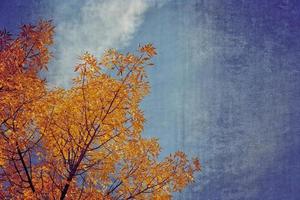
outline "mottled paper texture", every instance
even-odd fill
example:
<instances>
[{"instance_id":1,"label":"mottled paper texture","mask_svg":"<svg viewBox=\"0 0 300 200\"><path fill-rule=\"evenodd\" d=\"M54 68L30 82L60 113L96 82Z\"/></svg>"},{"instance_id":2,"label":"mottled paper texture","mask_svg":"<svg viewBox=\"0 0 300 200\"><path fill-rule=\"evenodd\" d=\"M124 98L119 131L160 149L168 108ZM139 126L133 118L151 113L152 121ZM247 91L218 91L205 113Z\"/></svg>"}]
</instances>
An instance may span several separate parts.
<instances>
[{"instance_id":1,"label":"mottled paper texture","mask_svg":"<svg viewBox=\"0 0 300 200\"><path fill-rule=\"evenodd\" d=\"M155 68L149 70L152 88L151 93L142 104L147 121L144 135L158 137L163 148L163 156L178 149L183 150L189 155L199 157L203 168L196 178L195 182L182 192L175 194L175 199L236 200L234 199L295 200L300 198L300 158L300 36L300 2L296 0L176 0L156 1L152 0L98 1L94 0L80 1L1 0L0 5L0 26L12 30L17 30L19 24L36 21L41 18L52 19L57 28L53 50L56 60L50 63L49 71L45 76L52 84L67 87L73 75L73 65L81 51L89 51L100 56L106 48L115 48L126 51L134 50L139 43L153 42L159 54L155 59Z\"/></svg>"}]
</instances>

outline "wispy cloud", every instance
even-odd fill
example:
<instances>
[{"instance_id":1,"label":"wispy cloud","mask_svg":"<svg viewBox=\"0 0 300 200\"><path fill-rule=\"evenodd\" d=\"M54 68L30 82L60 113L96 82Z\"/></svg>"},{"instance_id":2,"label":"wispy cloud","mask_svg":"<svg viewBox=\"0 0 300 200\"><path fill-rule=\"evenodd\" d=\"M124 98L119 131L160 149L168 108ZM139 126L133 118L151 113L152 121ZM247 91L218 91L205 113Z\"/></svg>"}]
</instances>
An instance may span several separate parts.
<instances>
[{"instance_id":1,"label":"wispy cloud","mask_svg":"<svg viewBox=\"0 0 300 200\"><path fill-rule=\"evenodd\" d=\"M55 59L51 64L48 76L49 82L55 85L66 86L70 83L70 78L74 75L73 70L73 66L77 61L78 56L84 52L87 51L100 56L106 48L120 48L128 45L134 34L143 21L144 13L150 8L154 6L160 6L167 1L149 0L94 0L82 1L78 0L72 1L62 1L56 0L51 3L55 3L54 10L54 22L56 26L55 47L54 51L55 55Z\"/></svg>"}]
</instances>

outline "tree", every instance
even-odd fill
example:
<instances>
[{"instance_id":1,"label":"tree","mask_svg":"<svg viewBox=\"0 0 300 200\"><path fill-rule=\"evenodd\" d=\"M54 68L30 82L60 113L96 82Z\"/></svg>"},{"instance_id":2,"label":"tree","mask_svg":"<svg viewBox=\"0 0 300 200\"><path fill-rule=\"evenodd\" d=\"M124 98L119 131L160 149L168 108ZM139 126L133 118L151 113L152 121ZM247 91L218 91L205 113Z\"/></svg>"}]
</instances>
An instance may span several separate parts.
<instances>
[{"instance_id":1,"label":"tree","mask_svg":"<svg viewBox=\"0 0 300 200\"><path fill-rule=\"evenodd\" d=\"M0 134L0 176L1 198L30 199L170 199L173 191L180 191L188 184L193 181L194 172L200 170L199 161L195 158L189 161L184 153L179 151L160 161L159 157L160 147L156 138L146 139L142 137L143 125L145 121L140 105L141 100L148 94L150 86L147 80L146 67L152 66L151 58L156 55L155 48L150 44L139 47L137 53L131 53L123 54L113 49L106 51L100 61L87 52L81 56L81 63L74 68L78 75L73 81L73 86L69 89L56 88L47 90L45 80L40 79L39 72L45 70L50 57L49 47L52 43L53 27L50 22L42 21L37 26L27 25L22 26L20 33L15 39L5 31L0 32Z\"/></svg>"}]
</instances>

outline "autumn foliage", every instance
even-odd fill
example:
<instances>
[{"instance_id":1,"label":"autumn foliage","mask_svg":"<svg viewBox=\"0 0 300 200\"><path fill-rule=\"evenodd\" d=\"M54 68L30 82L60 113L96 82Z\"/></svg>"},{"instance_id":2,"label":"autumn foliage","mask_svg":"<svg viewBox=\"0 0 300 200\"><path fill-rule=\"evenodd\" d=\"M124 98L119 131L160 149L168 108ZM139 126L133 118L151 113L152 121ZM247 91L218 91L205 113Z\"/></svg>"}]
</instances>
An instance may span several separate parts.
<instances>
[{"instance_id":1,"label":"autumn foliage","mask_svg":"<svg viewBox=\"0 0 300 200\"><path fill-rule=\"evenodd\" d=\"M138 52L134 54L130 53L124 54L112 49L105 52L102 58L98 60L93 55L86 53L80 57L80 63L74 68L78 75L73 81L73 86L69 89L56 88L52 89L47 89L45 81L40 78L39 73L43 70L47 70L47 64L50 57L49 47L52 43L53 27L49 22L43 21L34 26L27 25L22 26L19 34L15 37L4 31L0 32L0 172L0 199L170 199L173 191L179 191L193 181L194 172L200 170L199 160L195 159L189 161L183 152L177 152L167 157L163 160L157 159L161 150L156 138L146 139L142 137L143 126L145 121L143 112L140 108L140 102L149 92L149 85L145 68L152 65L151 58L156 55L155 48L150 44L139 47Z\"/></svg>"}]
</instances>

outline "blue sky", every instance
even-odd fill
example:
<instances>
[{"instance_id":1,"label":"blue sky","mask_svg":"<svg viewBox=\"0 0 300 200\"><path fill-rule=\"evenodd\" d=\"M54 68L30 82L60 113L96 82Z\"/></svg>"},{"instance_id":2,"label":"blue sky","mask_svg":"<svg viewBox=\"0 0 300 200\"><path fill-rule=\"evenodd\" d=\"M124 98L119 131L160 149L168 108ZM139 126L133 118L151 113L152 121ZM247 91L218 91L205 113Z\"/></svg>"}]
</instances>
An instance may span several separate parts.
<instances>
[{"instance_id":1,"label":"blue sky","mask_svg":"<svg viewBox=\"0 0 300 200\"><path fill-rule=\"evenodd\" d=\"M197 177L197 181L182 193L177 195L177 199L203 199L220 200L243 199L290 200L299 199L300 165L300 122L300 66L300 3L295 0L255 0L251 1L233 0L145 0L103 1L99 0L78 1L2 0L0 4L0 26L15 31L18 24L26 22L33 22L40 18L52 18L56 26L56 43L54 47L55 60L51 64L47 77L51 84L67 86L72 75L72 67L81 51L89 51L100 56L104 49L113 47L125 51L132 51L141 43L151 42L158 48L158 55L155 59L156 68L149 70L152 91L143 103L147 122L144 135L159 137L165 155L178 149L186 151L191 156L199 156L203 166L203 172Z\"/></svg>"}]
</instances>

